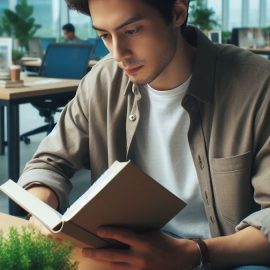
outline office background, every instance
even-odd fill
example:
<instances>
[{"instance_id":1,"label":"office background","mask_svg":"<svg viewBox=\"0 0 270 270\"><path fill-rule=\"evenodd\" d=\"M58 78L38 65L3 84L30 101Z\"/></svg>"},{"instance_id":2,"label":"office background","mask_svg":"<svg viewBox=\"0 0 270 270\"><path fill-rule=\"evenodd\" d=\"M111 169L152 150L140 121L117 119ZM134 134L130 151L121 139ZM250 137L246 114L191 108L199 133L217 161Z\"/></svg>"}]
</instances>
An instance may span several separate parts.
<instances>
[{"instance_id":1,"label":"office background","mask_svg":"<svg viewBox=\"0 0 270 270\"><path fill-rule=\"evenodd\" d=\"M252 28L261 29L270 28L270 0L201 0L207 7L213 11L213 18L217 23L214 29L224 32L232 32L233 28ZM33 13L36 23L42 25L35 34L35 37L43 38L53 37L59 41L63 40L62 26L68 22L73 23L76 28L76 35L81 39L86 40L98 37L91 26L91 20L89 17L68 9L64 0L29 0L26 2L34 8ZM44 124L44 119L39 116L35 108L30 104L24 104L19 107L20 113L20 133L23 133L33 128ZM45 132L31 137L31 144L20 143L21 150L20 171L22 170L26 162L30 160L38 145L45 135ZM82 193L89 185L89 178L90 176L88 171L82 171L75 175L71 180L77 183L75 188L71 197L72 201ZM7 164L7 154L0 156L0 184L8 179ZM0 0L0 19L5 9L15 10L15 7L21 0ZM7 198L0 194L0 212L8 212L8 207ZM270 38L268 38L264 44L269 48ZM253 48L253 44L248 44L247 48ZM60 116L57 112L56 119ZM270 57L269 50L268 51L268 57ZM193 0L193 3L197 1Z\"/></svg>"},{"instance_id":2,"label":"office background","mask_svg":"<svg viewBox=\"0 0 270 270\"><path fill-rule=\"evenodd\" d=\"M235 27L265 27L270 26L270 0L203 0L207 5L210 8L215 12L215 18L219 24L219 28L224 31L230 31ZM61 26L67 22L75 23L78 36L83 39L87 38L96 37L96 33L91 27L90 17L78 13L75 11L69 11L64 0L28 0L28 3L34 7L34 13L33 15L37 22L43 26L39 29L36 35L40 37L45 37L52 36L57 38L61 38ZM13 10L19 1L17 0L0 0L0 17L2 14L4 9L8 8Z\"/></svg>"}]
</instances>

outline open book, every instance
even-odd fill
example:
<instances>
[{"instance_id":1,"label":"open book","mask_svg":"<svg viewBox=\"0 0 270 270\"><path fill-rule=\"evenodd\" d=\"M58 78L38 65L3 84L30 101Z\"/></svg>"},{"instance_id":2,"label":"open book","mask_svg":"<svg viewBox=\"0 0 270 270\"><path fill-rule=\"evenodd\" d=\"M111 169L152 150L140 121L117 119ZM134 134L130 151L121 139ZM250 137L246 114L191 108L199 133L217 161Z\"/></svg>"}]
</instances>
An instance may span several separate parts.
<instances>
[{"instance_id":1,"label":"open book","mask_svg":"<svg viewBox=\"0 0 270 270\"><path fill-rule=\"evenodd\" d=\"M3 192L28 212L34 216L52 232L58 234L57 237L69 240L75 245L81 247L94 247L96 248L118 244L109 239L98 238L95 233L99 226L105 225L120 226L141 232L153 229L158 229L162 227L176 215L185 205L183 201L170 192L157 182L134 166L130 161L124 162L115 161L109 169L80 197L62 215L11 180L4 183L0 188Z\"/></svg>"}]
</instances>

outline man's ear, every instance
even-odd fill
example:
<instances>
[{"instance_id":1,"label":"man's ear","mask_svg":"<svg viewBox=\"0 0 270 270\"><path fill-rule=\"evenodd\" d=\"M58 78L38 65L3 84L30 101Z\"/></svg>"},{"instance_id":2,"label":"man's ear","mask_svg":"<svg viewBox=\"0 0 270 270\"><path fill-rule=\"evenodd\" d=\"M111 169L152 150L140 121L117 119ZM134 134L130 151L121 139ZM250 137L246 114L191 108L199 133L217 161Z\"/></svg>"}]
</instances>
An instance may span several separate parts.
<instances>
[{"instance_id":1,"label":"man's ear","mask_svg":"<svg viewBox=\"0 0 270 270\"><path fill-rule=\"evenodd\" d=\"M185 21L187 17L188 13L188 0L176 0L175 2L174 13L174 17L173 22L175 27L181 27Z\"/></svg>"}]
</instances>

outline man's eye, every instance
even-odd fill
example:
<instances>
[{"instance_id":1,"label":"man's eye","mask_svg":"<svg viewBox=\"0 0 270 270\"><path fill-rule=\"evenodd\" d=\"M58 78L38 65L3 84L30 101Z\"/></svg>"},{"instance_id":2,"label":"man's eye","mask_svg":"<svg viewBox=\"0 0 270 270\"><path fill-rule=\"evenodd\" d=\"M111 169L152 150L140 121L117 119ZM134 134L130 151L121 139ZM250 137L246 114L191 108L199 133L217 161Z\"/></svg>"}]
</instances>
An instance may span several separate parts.
<instances>
[{"instance_id":1,"label":"man's eye","mask_svg":"<svg viewBox=\"0 0 270 270\"><path fill-rule=\"evenodd\" d=\"M106 33L99 36L99 37L104 40L109 38L109 34Z\"/></svg>"},{"instance_id":2,"label":"man's eye","mask_svg":"<svg viewBox=\"0 0 270 270\"><path fill-rule=\"evenodd\" d=\"M133 35L137 33L142 29L140 28L134 28L136 29L131 29L126 31L126 34L131 35Z\"/></svg>"}]
</instances>

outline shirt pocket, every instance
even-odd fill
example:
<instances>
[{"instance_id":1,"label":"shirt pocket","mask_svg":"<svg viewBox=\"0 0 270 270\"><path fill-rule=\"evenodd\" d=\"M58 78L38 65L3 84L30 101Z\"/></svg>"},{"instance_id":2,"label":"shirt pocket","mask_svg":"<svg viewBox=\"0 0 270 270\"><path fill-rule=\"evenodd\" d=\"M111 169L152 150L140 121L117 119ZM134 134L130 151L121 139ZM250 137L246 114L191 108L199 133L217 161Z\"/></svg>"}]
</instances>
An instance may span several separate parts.
<instances>
[{"instance_id":1,"label":"shirt pocket","mask_svg":"<svg viewBox=\"0 0 270 270\"><path fill-rule=\"evenodd\" d=\"M235 226L254 209L253 189L251 183L252 152L247 152L247 153L235 156L223 158L213 158L211 164L213 187L215 197L217 213L229 224Z\"/></svg>"}]
</instances>

